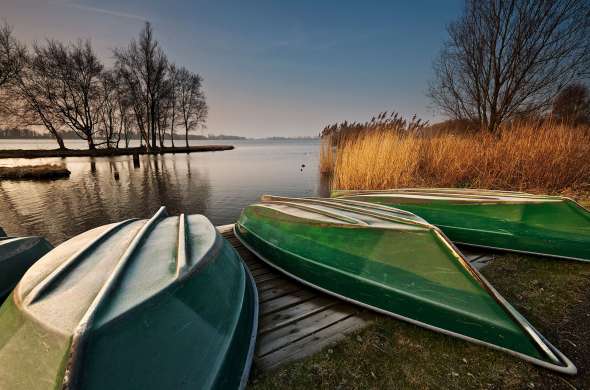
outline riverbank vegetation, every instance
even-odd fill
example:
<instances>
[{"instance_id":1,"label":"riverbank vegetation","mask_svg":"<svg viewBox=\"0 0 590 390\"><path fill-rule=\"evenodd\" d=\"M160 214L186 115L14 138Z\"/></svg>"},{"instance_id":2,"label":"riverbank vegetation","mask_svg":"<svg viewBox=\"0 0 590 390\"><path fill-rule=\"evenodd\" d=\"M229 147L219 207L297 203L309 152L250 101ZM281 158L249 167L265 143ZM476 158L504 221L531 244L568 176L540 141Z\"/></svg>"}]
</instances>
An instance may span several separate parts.
<instances>
[{"instance_id":1,"label":"riverbank vegetation","mask_svg":"<svg viewBox=\"0 0 590 390\"><path fill-rule=\"evenodd\" d=\"M0 167L0 179L13 180L49 180L68 177L71 173L68 169L61 165L49 164L42 165L23 166L9 167Z\"/></svg>"},{"instance_id":2,"label":"riverbank vegetation","mask_svg":"<svg viewBox=\"0 0 590 390\"><path fill-rule=\"evenodd\" d=\"M113 54L116 63L110 68L105 67L96 54L90 42L81 40L71 43L65 43L49 39L43 44L34 43L30 49L15 38L10 27L6 24L0 28L0 114L3 123L11 124L15 127L29 126L37 129L41 128L55 139L59 149L65 150L64 135L73 135L87 142L89 151L101 147L108 149L128 148L132 138L139 138L142 147L149 151L173 146L177 130L182 129L186 146L189 147L189 133L205 126L208 110L202 86L202 77L186 68L170 62L155 37L151 25L147 22L137 40L133 39L127 47L114 49Z\"/></svg>"},{"instance_id":3,"label":"riverbank vegetation","mask_svg":"<svg viewBox=\"0 0 590 390\"><path fill-rule=\"evenodd\" d=\"M463 15L448 26L448 38L434 64L434 78L430 83L429 93L433 106L450 120L440 124L430 125L416 118L406 120L398 115L381 114L366 123L343 123L327 126L321 133L323 140L320 167L322 172L333 176L332 187L346 189L377 189L408 186L472 187L550 192L587 189L590 185L590 94L587 84L590 66L590 23L587 16L590 11L589 3L583 0L538 2L533 0L517 1L466 1Z\"/></svg>"},{"instance_id":4,"label":"riverbank vegetation","mask_svg":"<svg viewBox=\"0 0 590 390\"><path fill-rule=\"evenodd\" d=\"M323 173L332 175L332 187L342 189L383 189L399 187L464 187L551 192L590 190L590 126L573 126L549 120L535 123L528 122L505 125L495 134L478 131L439 131L428 134L429 128L423 127L413 132L402 132L395 128L388 128L370 123L355 135L342 137L335 144L331 136L324 137L320 165Z\"/></svg>"}]
</instances>

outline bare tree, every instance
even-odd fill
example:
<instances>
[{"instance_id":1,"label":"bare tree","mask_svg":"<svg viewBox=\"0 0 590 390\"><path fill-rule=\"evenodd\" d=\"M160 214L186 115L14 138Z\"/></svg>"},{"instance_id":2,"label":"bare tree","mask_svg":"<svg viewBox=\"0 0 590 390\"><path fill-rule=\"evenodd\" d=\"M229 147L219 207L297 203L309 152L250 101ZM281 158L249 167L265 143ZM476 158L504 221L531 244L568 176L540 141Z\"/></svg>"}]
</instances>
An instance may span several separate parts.
<instances>
[{"instance_id":1,"label":"bare tree","mask_svg":"<svg viewBox=\"0 0 590 390\"><path fill-rule=\"evenodd\" d=\"M543 111L549 107L552 99L561 88L574 80L588 76L590 68L590 6L587 0L467 0L464 13L460 19L448 26L449 39L434 65L435 79L430 88L429 95L442 112L455 119L476 120L482 128L495 131L502 122L515 116Z\"/></svg>"},{"instance_id":2,"label":"bare tree","mask_svg":"<svg viewBox=\"0 0 590 390\"><path fill-rule=\"evenodd\" d=\"M116 66L126 86L134 110L137 126L146 142L148 148L156 146L156 137L164 87L168 61L164 53L153 36L153 31L150 23L146 22L145 28L141 31L138 41L133 40L127 48L115 50Z\"/></svg>"},{"instance_id":3,"label":"bare tree","mask_svg":"<svg viewBox=\"0 0 590 390\"><path fill-rule=\"evenodd\" d=\"M0 28L0 114L5 118L11 114L13 106L13 100L10 94L9 84L15 81L23 67L26 59L26 48L16 40L12 34L12 28L5 22Z\"/></svg>"},{"instance_id":4,"label":"bare tree","mask_svg":"<svg viewBox=\"0 0 590 390\"><path fill-rule=\"evenodd\" d=\"M20 54L23 56L21 61L23 65L10 85L9 94L12 105L12 109L10 115L18 120L20 125L29 126L44 126L47 131L54 137L60 149L65 150L66 146L60 133L60 122L54 111L50 101L45 97L52 92L53 79L51 75L34 71L32 65L34 56L30 56L26 51Z\"/></svg>"},{"instance_id":5,"label":"bare tree","mask_svg":"<svg viewBox=\"0 0 590 390\"><path fill-rule=\"evenodd\" d=\"M118 95L118 89L116 76L114 72L110 71L104 71L100 76L100 97L101 101L100 105L101 109L100 116L100 132L105 140L108 149L115 145L117 145L121 135L120 121L121 117L118 111L119 106L117 97Z\"/></svg>"},{"instance_id":6,"label":"bare tree","mask_svg":"<svg viewBox=\"0 0 590 390\"><path fill-rule=\"evenodd\" d=\"M183 125L185 129L185 138L186 146L189 147L188 136L189 132L205 124L208 110L205 100L204 92L202 90L202 77L187 70L183 66L178 72L177 76L178 80L178 107Z\"/></svg>"},{"instance_id":7,"label":"bare tree","mask_svg":"<svg viewBox=\"0 0 590 390\"><path fill-rule=\"evenodd\" d=\"M11 81L15 79L24 64L23 63L26 48L15 39L12 34L12 28L5 22L0 28L0 88L4 86Z\"/></svg>"},{"instance_id":8,"label":"bare tree","mask_svg":"<svg viewBox=\"0 0 590 390\"><path fill-rule=\"evenodd\" d=\"M34 45L34 56L32 62L32 71L41 76L45 83L41 92L51 109L64 125L68 127L88 143L89 149L95 149L94 134L97 130L96 126L100 119L101 109L101 98L99 80L103 67L93 51L89 41L79 41L75 44L68 46L56 41L49 40L45 46Z\"/></svg>"},{"instance_id":9,"label":"bare tree","mask_svg":"<svg viewBox=\"0 0 590 390\"><path fill-rule=\"evenodd\" d=\"M577 125L579 124L590 123L590 89L585 85L581 83L573 83L563 89L556 97L553 102L552 115L558 120L572 124Z\"/></svg>"},{"instance_id":10,"label":"bare tree","mask_svg":"<svg viewBox=\"0 0 590 390\"><path fill-rule=\"evenodd\" d=\"M174 147L174 130L176 121L178 114L178 98L177 94L178 88L178 71L176 65L172 63L169 65L168 74L168 87L167 100L166 98L168 111L170 118L170 125L169 123L170 130L171 146Z\"/></svg>"},{"instance_id":11,"label":"bare tree","mask_svg":"<svg viewBox=\"0 0 590 390\"><path fill-rule=\"evenodd\" d=\"M131 100L124 85L125 85L120 74L121 73L113 72L117 86L115 90L118 115L119 119L119 127L116 147L119 148L119 143L122 137L125 143L125 148L129 148L130 141L133 133L133 113Z\"/></svg>"}]
</instances>

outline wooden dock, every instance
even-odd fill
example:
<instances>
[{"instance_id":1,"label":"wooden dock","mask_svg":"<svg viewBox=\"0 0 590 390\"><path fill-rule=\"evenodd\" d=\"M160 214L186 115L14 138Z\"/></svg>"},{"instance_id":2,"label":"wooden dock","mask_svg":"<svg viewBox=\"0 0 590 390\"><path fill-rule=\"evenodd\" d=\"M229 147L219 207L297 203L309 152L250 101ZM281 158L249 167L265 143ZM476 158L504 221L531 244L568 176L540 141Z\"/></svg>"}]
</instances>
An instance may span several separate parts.
<instances>
[{"instance_id":1,"label":"wooden dock","mask_svg":"<svg viewBox=\"0 0 590 390\"><path fill-rule=\"evenodd\" d=\"M248 266L255 280L258 289L260 309L259 328L254 363L259 369L266 370L274 368L282 364L314 354L327 346L337 342L350 333L365 327L370 321L371 314L360 308L310 288L284 276L264 263L241 244L233 234L233 225L217 227L220 232L236 249Z\"/></svg>"},{"instance_id":2,"label":"wooden dock","mask_svg":"<svg viewBox=\"0 0 590 390\"><path fill-rule=\"evenodd\" d=\"M269 370L283 364L309 356L332 344L342 340L346 335L361 329L369 324L376 314L311 288L289 278L270 267L242 245L233 233L233 225L224 225L216 229L233 245L249 268L255 280L259 295L260 312L258 336L254 362L258 369ZM493 258L477 250L461 248L466 256L478 269Z\"/></svg>"}]
</instances>

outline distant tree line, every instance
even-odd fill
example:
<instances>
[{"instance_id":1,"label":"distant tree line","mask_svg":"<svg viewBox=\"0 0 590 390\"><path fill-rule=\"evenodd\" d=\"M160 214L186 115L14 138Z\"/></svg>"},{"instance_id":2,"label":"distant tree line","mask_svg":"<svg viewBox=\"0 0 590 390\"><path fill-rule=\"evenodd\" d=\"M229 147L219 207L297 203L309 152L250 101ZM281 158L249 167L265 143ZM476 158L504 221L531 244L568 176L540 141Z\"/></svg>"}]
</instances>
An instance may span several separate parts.
<instances>
[{"instance_id":1,"label":"distant tree line","mask_svg":"<svg viewBox=\"0 0 590 390\"><path fill-rule=\"evenodd\" d=\"M19 128L7 127L9 128L0 129L0 139L53 139L54 137L50 134L46 132L40 132L26 128ZM205 135L199 134L188 134L188 140L239 140L246 139L246 137L232 135L218 134L220 135L212 134ZM80 138L75 132L66 130L60 131L60 133L63 140L70 139L79 140ZM138 133L133 133L131 139L135 140L139 140L140 138ZM171 134L164 134L164 140L172 140Z\"/></svg>"},{"instance_id":2,"label":"distant tree line","mask_svg":"<svg viewBox=\"0 0 590 390\"><path fill-rule=\"evenodd\" d=\"M208 110L202 86L203 80L201 76L170 62L155 38L150 23L146 23L137 40L133 39L127 47L113 50L115 61L113 68L105 68L97 56L88 40L67 44L53 40L27 48L13 36L11 27L5 23L0 29L0 113L7 123L16 123L20 126L43 126L56 141L61 149L66 149L63 139L68 134L74 133L77 137L86 141L90 150L100 146L110 148L129 147L130 139L139 137L141 145L149 150L156 150L165 146L165 140L169 139L174 147L175 128L182 128L187 147L190 132L205 126Z\"/></svg>"}]
</instances>

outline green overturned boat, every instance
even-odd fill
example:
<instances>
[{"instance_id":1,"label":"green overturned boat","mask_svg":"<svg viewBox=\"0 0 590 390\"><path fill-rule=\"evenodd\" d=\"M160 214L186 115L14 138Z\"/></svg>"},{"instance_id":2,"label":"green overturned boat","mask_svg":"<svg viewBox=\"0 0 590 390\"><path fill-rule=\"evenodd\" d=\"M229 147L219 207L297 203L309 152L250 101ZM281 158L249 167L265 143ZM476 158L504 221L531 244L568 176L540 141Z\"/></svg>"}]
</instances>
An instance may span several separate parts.
<instances>
[{"instance_id":1,"label":"green overturned boat","mask_svg":"<svg viewBox=\"0 0 590 390\"><path fill-rule=\"evenodd\" d=\"M0 237L5 237L6 235L6 234L2 227L0 227Z\"/></svg>"},{"instance_id":2,"label":"green overturned boat","mask_svg":"<svg viewBox=\"0 0 590 390\"><path fill-rule=\"evenodd\" d=\"M574 374L576 369L572 362L553 346L487 282L483 276L471 265L438 228L409 212L372 204L342 200L263 196L262 201L244 209L235 227L235 234L244 245L273 267L304 283L338 297L433 330L505 351L541 366L563 373Z\"/></svg>"},{"instance_id":3,"label":"green overturned boat","mask_svg":"<svg viewBox=\"0 0 590 390\"><path fill-rule=\"evenodd\" d=\"M57 247L29 269L10 297L0 309L0 389L232 389L245 387L251 363L257 327L258 299L254 282L237 253L217 232L211 223L202 215L168 217L162 207L150 220L129 220L99 227L81 234Z\"/></svg>"},{"instance_id":4,"label":"green overturned boat","mask_svg":"<svg viewBox=\"0 0 590 390\"><path fill-rule=\"evenodd\" d=\"M574 201L566 197L535 195L519 192L461 189L396 189L379 191L333 191L332 198L369 202L405 210L416 214L440 228L450 239L456 243L488 248L548 256L574 260L590 261L590 212Z\"/></svg>"},{"instance_id":5,"label":"green overturned boat","mask_svg":"<svg viewBox=\"0 0 590 390\"><path fill-rule=\"evenodd\" d=\"M2 235L3 231L0 231L0 305L14 288L18 282L28 269L39 259L53 248L51 244L43 238L34 236L30 237L9 237Z\"/></svg>"}]
</instances>

